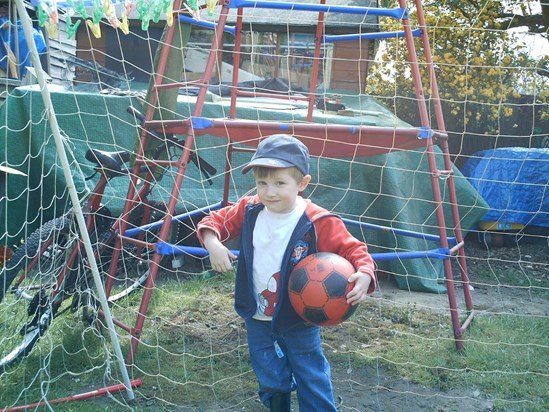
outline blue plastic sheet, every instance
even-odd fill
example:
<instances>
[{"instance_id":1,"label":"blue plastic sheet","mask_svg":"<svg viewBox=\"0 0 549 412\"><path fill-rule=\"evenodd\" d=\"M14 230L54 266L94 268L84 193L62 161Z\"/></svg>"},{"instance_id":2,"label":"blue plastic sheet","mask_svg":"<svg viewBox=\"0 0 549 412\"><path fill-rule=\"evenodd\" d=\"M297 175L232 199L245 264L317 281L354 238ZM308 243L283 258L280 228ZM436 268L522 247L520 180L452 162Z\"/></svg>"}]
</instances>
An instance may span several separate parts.
<instances>
[{"instance_id":1,"label":"blue plastic sheet","mask_svg":"<svg viewBox=\"0 0 549 412\"><path fill-rule=\"evenodd\" d=\"M490 209L481 220L491 222L517 223L527 225L549 227L549 149L507 148L498 148L479 152L473 155L462 168L462 172L489 205Z\"/></svg>"},{"instance_id":2,"label":"blue plastic sheet","mask_svg":"<svg viewBox=\"0 0 549 412\"><path fill-rule=\"evenodd\" d=\"M19 50L19 58L16 63L19 67L19 78L22 79L26 72L26 67L32 66L30 56L29 48L25 36L21 21L17 19L17 24L13 24L8 17L0 17L0 36L2 39L0 46L0 68L6 72L9 77L14 77L8 67L8 53L5 45L8 45L12 52ZM46 52L47 49L43 35L41 31L37 29L33 29L33 37L39 54Z\"/></svg>"}]
</instances>

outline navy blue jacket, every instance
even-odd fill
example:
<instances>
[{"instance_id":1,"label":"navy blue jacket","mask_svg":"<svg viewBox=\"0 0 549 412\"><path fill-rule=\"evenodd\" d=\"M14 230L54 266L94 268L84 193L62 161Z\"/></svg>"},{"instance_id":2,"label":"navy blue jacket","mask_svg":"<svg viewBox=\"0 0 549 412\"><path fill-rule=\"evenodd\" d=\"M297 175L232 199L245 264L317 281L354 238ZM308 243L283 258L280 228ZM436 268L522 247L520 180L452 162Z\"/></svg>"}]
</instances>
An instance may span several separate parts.
<instances>
[{"instance_id":1,"label":"navy blue jacket","mask_svg":"<svg viewBox=\"0 0 549 412\"><path fill-rule=\"evenodd\" d=\"M288 282L289 276L296 264L308 255L318 252L330 252L338 254L352 263L356 270L370 274L373 280L370 286L372 292L375 288L374 264L365 244L359 241L348 232L342 220L337 216L306 199L307 205L305 211L298 221L283 255L280 274L279 296L273 317L273 332L282 332L295 325L304 322L291 305L288 292ZM256 313L257 307L253 289L253 232L258 215L264 206L255 195L241 199L237 204L212 212L197 225L198 237L202 241L201 230L206 228L214 231L222 243L240 235L240 252L236 275L235 296L235 308L238 314L245 319L249 319Z\"/></svg>"}]
</instances>

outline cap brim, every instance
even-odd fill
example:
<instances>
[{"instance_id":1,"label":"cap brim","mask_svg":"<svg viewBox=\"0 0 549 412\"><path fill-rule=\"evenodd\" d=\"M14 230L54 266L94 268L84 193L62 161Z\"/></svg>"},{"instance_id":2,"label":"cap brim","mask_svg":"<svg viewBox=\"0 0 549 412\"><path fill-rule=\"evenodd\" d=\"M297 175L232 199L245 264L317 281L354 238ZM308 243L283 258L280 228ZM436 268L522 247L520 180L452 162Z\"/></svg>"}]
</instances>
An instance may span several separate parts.
<instances>
[{"instance_id":1,"label":"cap brim","mask_svg":"<svg viewBox=\"0 0 549 412\"><path fill-rule=\"evenodd\" d=\"M275 169L294 167L292 163L280 160L281 159L267 158L258 158L260 159L255 159L249 162L242 170L242 174L246 174L249 170L256 166Z\"/></svg>"}]
</instances>

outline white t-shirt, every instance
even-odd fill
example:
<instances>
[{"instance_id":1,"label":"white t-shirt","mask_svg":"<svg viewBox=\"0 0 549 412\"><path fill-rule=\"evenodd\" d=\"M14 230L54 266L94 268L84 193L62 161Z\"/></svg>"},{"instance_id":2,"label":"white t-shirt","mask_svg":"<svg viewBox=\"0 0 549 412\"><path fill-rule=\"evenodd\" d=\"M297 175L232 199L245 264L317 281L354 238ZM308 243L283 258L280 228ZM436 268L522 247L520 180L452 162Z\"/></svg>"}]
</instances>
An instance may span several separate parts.
<instances>
[{"instance_id":1,"label":"white t-shirt","mask_svg":"<svg viewBox=\"0 0 549 412\"><path fill-rule=\"evenodd\" d=\"M253 280L254 294L258 307L254 318L261 320L271 320L277 303L279 294L281 262L291 236L299 219L305 211L306 204L302 197L298 197L295 209L288 213L274 213L265 208L259 213L253 232L253 251L254 255L253 268Z\"/></svg>"}]
</instances>

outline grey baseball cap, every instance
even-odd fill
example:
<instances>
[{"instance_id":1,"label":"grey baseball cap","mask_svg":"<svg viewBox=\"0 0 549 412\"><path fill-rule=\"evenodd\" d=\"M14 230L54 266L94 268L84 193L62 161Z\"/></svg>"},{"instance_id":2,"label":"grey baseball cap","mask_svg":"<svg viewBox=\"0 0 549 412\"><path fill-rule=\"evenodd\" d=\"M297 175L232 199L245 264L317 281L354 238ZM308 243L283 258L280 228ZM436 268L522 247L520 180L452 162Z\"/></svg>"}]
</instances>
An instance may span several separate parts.
<instances>
[{"instance_id":1,"label":"grey baseball cap","mask_svg":"<svg viewBox=\"0 0 549 412\"><path fill-rule=\"evenodd\" d=\"M295 166L305 175L309 175L309 152L307 147L299 140L293 136L285 134L276 134L268 137L259 143L256 151L251 160L242 170L243 174L247 173L252 167L259 166L269 168L286 168Z\"/></svg>"}]
</instances>

